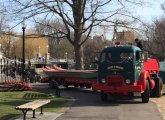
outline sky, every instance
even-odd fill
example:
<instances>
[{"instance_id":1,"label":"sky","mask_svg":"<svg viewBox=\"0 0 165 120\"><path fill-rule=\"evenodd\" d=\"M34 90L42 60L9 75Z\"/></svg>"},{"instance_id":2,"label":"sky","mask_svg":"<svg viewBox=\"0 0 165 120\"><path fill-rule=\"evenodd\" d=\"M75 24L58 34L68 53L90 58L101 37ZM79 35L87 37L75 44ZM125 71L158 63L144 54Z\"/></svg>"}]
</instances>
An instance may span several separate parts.
<instances>
[{"instance_id":1,"label":"sky","mask_svg":"<svg viewBox=\"0 0 165 120\"><path fill-rule=\"evenodd\" d=\"M143 0L147 2L147 3L142 6L138 6L134 7L131 6L130 10L132 11L133 15L137 16L135 17L139 16L139 19L143 21L145 23L147 23L152 24L155 19L158 18L162 17L164 15L165 17L165 11L163 12L162 8L161 10L161 5L164 1L165 4L165 0ZM113 31L110 30L106 32L106 37L107 39L111 39L112 37ZM122 28L120 29L117 30L120 31L124 29ZM103 34L103 32L100 32L100 34Z\"/></svg>"},{"instance_id":2,"label":"sky","mask_svg":"<svg viewBox=\"0 0 165 120\"><path fill-rule=\"evenodd\" d=\"M165 2L165 0L145 0L143 1L148 1L148 4L143 5L143 7L135 7L135 9L133 10L138 17L139 15L142 20L148 22L146 23L150 23L154 20L153 19L161 17L164 13L163 12L161 9L160 4L164 2ZM17 30L17 32L22 32L21 25L17 26L14 30L14 31ZM27 23L27 29L30 29L31 24L27 22L26 25ZM3 3L8 0L0 0L0 3Z\"/></svg>"},{"instance_id":3,"label":"sky","mask_svg":"<svg viewBox=\"0 0 165 120\"><path fill-rule=\"evenodd\" d=\"M142 19L147 21L148 22L152 22L153 20L153 19L161 17L163 15L163 11L161 9L161 5L160 7L161 3L165 2L165 0L149 0L147 1L152 2L145 5L142 7L137 8L137 11L135 8L137 15L141 16Z\"/></svg>"}]
</instances>

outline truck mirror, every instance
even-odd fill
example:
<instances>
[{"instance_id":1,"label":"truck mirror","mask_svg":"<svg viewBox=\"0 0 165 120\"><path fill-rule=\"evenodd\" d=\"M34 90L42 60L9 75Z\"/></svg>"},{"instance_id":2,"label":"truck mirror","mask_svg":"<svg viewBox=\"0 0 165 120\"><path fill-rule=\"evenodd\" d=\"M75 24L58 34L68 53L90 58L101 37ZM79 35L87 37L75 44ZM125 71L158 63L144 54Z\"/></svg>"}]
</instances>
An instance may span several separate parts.
<instances>
[{"instance_id":1,"label":"truck mirror","mask_svg":"<svg viewBox=\"0 0 165 120\"><path fill-rule=\"evenodd\" d=\"M142 61L144 61L144 62L148 60L148 52L143 52L142 57Z\"/></svg>"},{"instance_id":2,"label":"truck mirror","mask_svg":"<svg viewBox=\"0 0 165 120\"><path fill-rule=\"evenodd\" d=\"M95 63L98 63L98 57L95 57L94 60Z\"/></svg>"}]
</instances>

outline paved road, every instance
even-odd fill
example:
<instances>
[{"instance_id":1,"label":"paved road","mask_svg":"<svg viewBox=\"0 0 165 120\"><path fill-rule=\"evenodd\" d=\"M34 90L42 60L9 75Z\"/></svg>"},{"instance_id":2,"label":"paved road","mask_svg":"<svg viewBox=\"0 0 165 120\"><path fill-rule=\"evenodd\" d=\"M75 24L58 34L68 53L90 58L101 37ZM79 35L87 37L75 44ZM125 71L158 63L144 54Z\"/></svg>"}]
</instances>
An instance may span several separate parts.
<instances>
[{"instance_id":1,"label":"paved road","mask_svg":"<svg viewBox=\"0 0 165 120\"><path fill-rule=\"evenodd\" d=\"M100 101L100 97L98 93L94 93L88 90L87 91L75 90L74 88L70 88L70 89L66 91L65 89L61 92L65 93L66 92L71 96L73 96L76 100L73 104L71 108L62 115L55 120L163 120L162 116L161 115L158 110L157 105L152 102L146 103L148 104L141 103L141 99L140 98L132 100L124 100L113 102L107 101L109 102L104 103Z\"/></svg>"}]
</instances>

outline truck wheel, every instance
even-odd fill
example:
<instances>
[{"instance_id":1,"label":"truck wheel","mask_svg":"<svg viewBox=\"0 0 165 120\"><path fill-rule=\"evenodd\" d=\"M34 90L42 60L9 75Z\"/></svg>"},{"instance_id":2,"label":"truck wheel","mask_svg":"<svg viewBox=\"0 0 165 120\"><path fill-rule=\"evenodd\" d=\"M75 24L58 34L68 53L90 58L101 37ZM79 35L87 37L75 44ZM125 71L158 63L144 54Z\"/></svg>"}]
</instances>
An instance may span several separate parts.
<instances>
[{"instance_id":1,"label":"truck wheel","mask_svg":"<svg viewBox=\"0 0 165 120\"><path fill-rule=\"evenodd\" d=\"M161 78L159 78L159 96L157 97L161 97L163 93L163 82Z\"/></svg>"},{"instance_id":2,"label":"truck wheel","mask_svg":"<svg viewBox=\"0 0 165 120\"><path fill-rule=\"evenodd\" d=\"M161 97L162 93L162 80L159 78L154 78L155 86L153 90L151 92L151 96L154 97Z\"/></svg>"},{"instance_id":3,"label":"truck wheel","mask_svg":"<svg viewBox=\"0 0 165 120\"><path fill-rule=\"evenodd\" d=\"M162 79L158 78L156 78L155 81L156 85L155 86L156 91L155 89L156 92L155 97L161 97L162 93Z\"/></svg>"},{"instance_id":4,"label":"truck wheel","mask_svg":"<svg viewBox=\"0 0 165 120\"><path fill-rule=\"evenodd\" d=\"M148 103L149 101L150 96L150 92L149 83L147 79L146 84L146 88L144 92L144 93L141 94L142 99L142 103Z\"/></svg>"},{"instance_id":5,"label":"truck wheel","mask_svg":"<svg viewBox=\"0 0 165 120\"><path fill-rule=\"evenodd\" d=\"M109 95L105 94L102 90L100 94L101 98L101 102L102 101L104 102L108 100L108 96Z\"/></svg>"}]
</instances>

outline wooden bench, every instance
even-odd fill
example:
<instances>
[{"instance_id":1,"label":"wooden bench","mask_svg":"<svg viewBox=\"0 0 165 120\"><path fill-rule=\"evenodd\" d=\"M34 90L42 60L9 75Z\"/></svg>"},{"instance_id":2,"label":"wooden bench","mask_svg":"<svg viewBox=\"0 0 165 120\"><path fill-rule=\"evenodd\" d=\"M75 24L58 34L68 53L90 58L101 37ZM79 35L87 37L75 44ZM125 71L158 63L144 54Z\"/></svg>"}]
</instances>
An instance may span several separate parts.
<instances>
[{"instance_id":1,"label":"wooden bench","mask_svg":"<svg viewBox=\"0 0 165 120\"><path fill-rule=\"evenodd\" d=\"M41 113L39 114L43 114L43 106L47 104L48 103L50 103L50 100L34 100L34 101L26 103L22 105L15 107L16 110L21 110L23 113L23 120L26 120L26 113L30 110L34 111L33 112L33 118L35 118L35 109L39 108L40 106L41 110Z\"/></svg>"}]
</instances>

